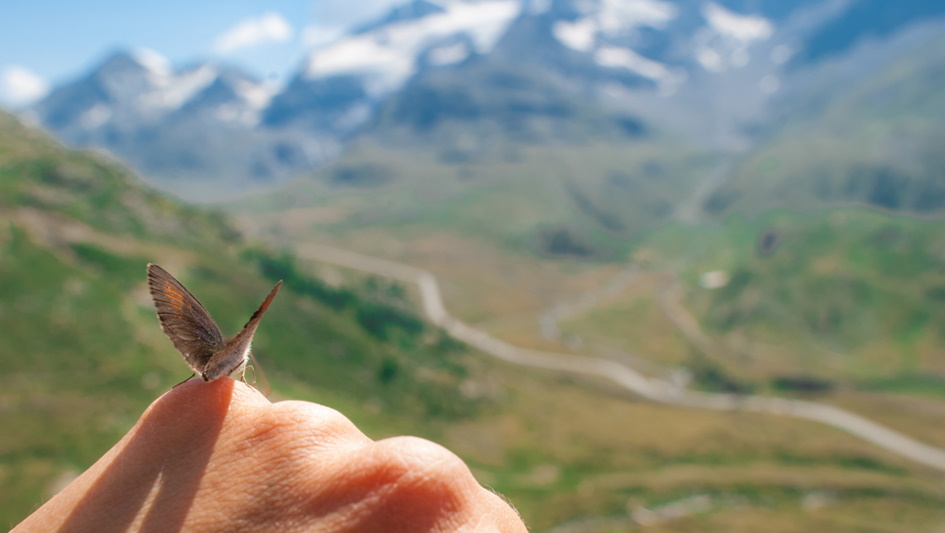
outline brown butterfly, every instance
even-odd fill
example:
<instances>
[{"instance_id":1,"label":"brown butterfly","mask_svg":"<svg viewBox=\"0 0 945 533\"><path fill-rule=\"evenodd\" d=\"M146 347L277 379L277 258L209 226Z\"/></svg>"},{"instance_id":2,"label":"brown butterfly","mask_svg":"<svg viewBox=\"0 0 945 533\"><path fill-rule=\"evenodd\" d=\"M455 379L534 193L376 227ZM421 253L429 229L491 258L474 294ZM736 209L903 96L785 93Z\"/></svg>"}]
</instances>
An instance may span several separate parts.
<instances>
[{"instance_id":1,"label":"brown butterfly","mask_svg":"<svg viewBox=\"0 0 945 533\"><path fill-rule=\"evenodd\" d=\"M282 285L282 281L278 282L238 335L228 340L224 339L220 329L204 306L174 277L158 265L148 264L147 269L149 286L162 329L181 353L192 370L205 381L210 381L239 372L244 372L249 359L251 341L262 317Z\"/></svg>"}]
</instances>

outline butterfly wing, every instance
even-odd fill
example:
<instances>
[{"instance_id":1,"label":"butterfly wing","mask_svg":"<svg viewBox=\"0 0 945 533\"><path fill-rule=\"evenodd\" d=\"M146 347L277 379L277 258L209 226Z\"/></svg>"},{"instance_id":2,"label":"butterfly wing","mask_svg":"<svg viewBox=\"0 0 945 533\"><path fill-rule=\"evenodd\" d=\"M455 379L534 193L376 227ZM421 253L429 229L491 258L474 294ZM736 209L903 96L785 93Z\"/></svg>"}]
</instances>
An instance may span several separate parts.
<instances>
[{"instance_id":1,"label":"butterfly wing","mask_svg":"<svg viewBox=\"0 0 945 533\"><path fill-rule=\"evenodd\" d=\"M247 332L251 335L254 333L262 317L270 305L283 283L281 279L274 287L264 301L244 326L243 331Z\"/></svg>"},{"instance_id":2,"label":"butterfly wing","mask_svg":"<svg viewBox=\"0 0 945 533\"><path fill-rule=\"evenodd\" d=\"M201 376L207 363L213 355L223 347L224 343L221 331L206 309L183 285L164 269L153 263L147 266L149 288L154 302L162 329L181 353L189 366Z\"/></svg>"},{"instance_id":3,"label":"butterfly wing","mask_svg":"<svg viewBox=\"0 0 945 533\"><path fill-rule=\"evenodd\" d=\"M280 280L275 286L261 305L246 324L240 333L225 344L222 349L218 350L209 361L202 376L206 380L211 381L220 377L229 375L244 365L251 356L250 347L254 334L265 312L273 300L282 284Z\"/></svg>"}]
</instances>

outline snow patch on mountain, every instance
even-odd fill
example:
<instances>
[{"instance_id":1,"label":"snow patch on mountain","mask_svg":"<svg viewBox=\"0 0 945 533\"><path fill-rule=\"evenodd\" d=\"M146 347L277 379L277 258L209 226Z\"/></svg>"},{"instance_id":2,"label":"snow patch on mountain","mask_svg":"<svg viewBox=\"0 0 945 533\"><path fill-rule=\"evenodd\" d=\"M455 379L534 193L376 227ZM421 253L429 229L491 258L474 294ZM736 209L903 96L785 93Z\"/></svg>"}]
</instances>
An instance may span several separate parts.
<instances>
[{"instance_id":1,"label":"snow patch on mountain","mask_svg":"<svg viewBox=\"0 0 945 533\"><path fill-rule=\"evenodd\" d=\"M453 44L437 47L430 51L428 58L429 64L437 66L441 66L459 63L471 55L472 51L465 41Z\"/></svg>"},{"instance_id":2,"label":"snow patch on mountain","mask_svg":"<svg viewBox=\"0 0 945 533\"><path fill-rule=\"evenodd\" d=\"M219 120L224 122L237 123L250 128L257 126L261 120L263 112L277 91L276 86L260 83L256 83L243 79L239 79L232 82L232 87L237 100L220 105L215 111L214 116Z\"/></svg>"},{"instance_id":3,"label":"snow patch on mountain","mask_svg":"<svg viewBox=\"0 0 945 533\"><path fill-rule=\"evenodd\" d=\"M157 87L154 91L148 94L142 95L143 102L147 105L169 109L174 109L178 108L196 94L211 84L219 75L218 70L210 65L205 64L193 69L189 70L176 75L168 74L154 80Z\"/></svg>"},{"instance_id":4,"label":"snow patch on mountain","mask_svg":"<svg viewBox=\"0 0 945 533\"><path fill-rule=\"evenodd\" d=\"M563 20L556 22L552 28L553 35L562 44L576 51L591 54L594 62L604 68L625 69L657 82L663 93L672 92L680 78L665 64L643 56L631 48L613 45L614 40L631 33L642 27L665 29L677 16L677 8L672 4L659 0L586 0L574 6L583 16L574 20Z\"/></svg>"},{"instance_id":5,"label":"snow patch on mountain","mask_svg":"<svg viewBox=\"0 0 945 533\"><path fill-rule=\"evenodd\" d=\"M626 68L646 77L655 80L659 80L667 78L670 74L669 69L663 64L646 58L638 54L631 49L616 47L602 47L595 52L595 61L602 66L616 68Z\"/></svg>"},{"instance_id":6,"label":"snow patch on mountain","mask_svg":"<svg viewBox=\"0 0 945 533\"><path fill-rule=\"evenodd\" d=\"M168 76L172 71L170 61L163 55L153 50L145 48L140 48L135 50L131 53L131 57L139 64L153 73L158 76Z\"/></svg>"},{"instance_id":7,"label":"snow patch on mountain","mask_svg":"<svg viewBox=\"0 0 945 533\"><path fill-rule=\"evenodd\" d=\"M523 0L523 12L531 14L540 14L545 13L550 10L553 4L553 0Z\"/></svg>"},{"instance_id":8,"label":"snow patch on mountain","mask_svg":"<svg viewBox=\"0 0 945 533\"><path fill-rule=\"evenodd\" d=\"M601 0L599 4L592 2L581 2L575 7L585 15L573 21L558 21L553 28L553 34L562 44L578 51L591 52L599 35L606 37L614 37L640 27L650 27L656 29L664 29L677 15L677 8L672 4L658 0Z\"/></svg>"},{"instance_id":9,"label":"snow patch on mountain","mask_svg":"<svg viewBox=\"0 0 945 533\"><path fill-rule=\"evenodd\" d=\"M737 14L728 10L717 4L710 2L703 8L703 13L710 26L721 35L731 39L747 43L768 38L773 34L773 24L763 17Z\"/></svg>"},{"instance_id":10,"label":"snow patch on mountain","mask_svg":"<svg viewBox=\"0 0 945 533\"><path fill-rule=\"evenodd\" d=\"M81 126L89 130L94 130L101 126L110 120L112 116L112 110L106 105L101 103L97 103L82 114L78 119Z\"/></svg>"},{"instance_id":11,"label":"snow patch on mountain","mask_svg":"<svg viewBox=\"0 0 945 533\"><path fill-rule=\"evenodd\" d=\"M278 90L277 86L270 84L256 84L245 80L241 80L236 83L235 89L237 93L248 106L253 109L260 110L264 109L269 103Z\"/></svg>"},{"instance_id":12,"label":"snow patch on mountain","mask_svg":"<svg viewBox=\"0 0 945 533\"><path fill-rule=\"evenodd\" d=\"M572 22L566 21L562 21L555 24L553 28L553 33L559 42L572 49L582 52L588 52L592 51L596 41L596 36L599 29L599 22L589 16Z\"/></svg>"},{"instance_id":13,"label":"snow patch on mountain","mask_svg":"<svg viewBox=\"0 0 945 533\"><path fill-rule=\"evenodd\" d=\"M594 55L596 63L605 67L626 69L657 82L659 93L663 96L669 96L675 93L680 84L685 81L687 77L684 71L675 70L662 63L644 57L632 50L627 48L606 46L598 49Z\"/></svg>"},{"instance_id":14,"label":"snow patch on mountain","mask_svg":"<svg viewBox=\"0 0 945 533\"><path fill-rule=\"evenodd\" d=\"M719 72L732 68L739 68L747 65L751 58L749 48L757 42L769 39L775 30L773 24L765 18L757 16L737 14L713 2L708 2L701 10L708 24L698 31L693 39L696 59L703 68L712 72Z\"/></svg>"},{"instance_id":15,"label":"snow patch on mountain","mask_svg":"<svg viewBox=\"0 0 945 533\"><path fill-rule=\"evenodd\" d=\"M470 3L458 1L442 2L443 11L419 18L395 22L377 27L363 33L352 35L313 53L308 60L305 75L308 79L353 74L368 77L367 90L375 95L389 91L399 86L417 70L416 60L423 51L435 46L443 40L460 34L468 36L475 49L468 52L486 53L493 47L520 10L520 2L516 0L492 0ZM455 62L459 56L458 49L447 49L432 59Z\"/></svg>"},{"instance_id":16,"label":"snow patch on mountain","mask_svg":"<svg viewBox=\"0 0 945 533\"><path fill-rule=\"evenodd\" d=\"M647 26L657 29L662 29L677 16L676 7L672 4L658 0L602 0L597 16L602 32L606 35L611 36L625 31L629 28Z\"/></svg>"}]
</instances>

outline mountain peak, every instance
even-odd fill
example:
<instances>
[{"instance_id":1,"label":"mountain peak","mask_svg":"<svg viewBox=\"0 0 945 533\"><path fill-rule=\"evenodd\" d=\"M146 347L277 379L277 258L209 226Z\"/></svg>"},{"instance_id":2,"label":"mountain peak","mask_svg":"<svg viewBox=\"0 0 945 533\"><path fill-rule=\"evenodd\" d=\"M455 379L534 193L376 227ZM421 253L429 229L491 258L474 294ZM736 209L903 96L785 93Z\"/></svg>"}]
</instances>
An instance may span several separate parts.
<instances>
[{"instance_id":1,"label":"mountain peak","mask_svg":"<svg viewBox=\"0 0 945 533\"><path fill-rule=\"evenodd\" d=\"M150 49L140 48L133 52L133 57L138 63L157 75L168 75L172 73L172 68L168 59L162 55Z\"/></svg>"},{"instance_id":2,"label":"mountain peak","mask_svg":"<svg viewBox=\"0 0 945 533\"><path fill-rule=\"evenodd\" d=\"M94 70L95 74L102 76L109 76L121 74L139 74L144 75L151 70L133 53L126 50L117 50L105 58Z\"/></svg>"}]
</instances>

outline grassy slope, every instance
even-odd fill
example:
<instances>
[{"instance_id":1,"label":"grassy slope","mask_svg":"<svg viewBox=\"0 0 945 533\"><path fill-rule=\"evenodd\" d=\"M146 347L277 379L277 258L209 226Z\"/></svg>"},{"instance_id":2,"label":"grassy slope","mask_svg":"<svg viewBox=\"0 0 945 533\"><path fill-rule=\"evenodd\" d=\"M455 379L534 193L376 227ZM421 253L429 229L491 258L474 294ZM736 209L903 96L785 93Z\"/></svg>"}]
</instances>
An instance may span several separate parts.
<instances>
[{"instance_id":1,"label":"grassy slope","mask_svg":"<svg viewBox=\"0 0 945 533\"><path fill-rule=\"evenodd\" d=\"M945 164L939 141L945 134L945 95L941 89L945 76L945 57L940 52L945 39L932 43L925 43L907 56L873 75L852 85L824 88L816 103L785 118L786 125L771 139L746 157L732 177L707 200L707 209L717 213L746 213L757 215L776 207L800 208L860 204L924 215L940 215L945 209L945 187L942 180Z\"/></svg>"},{"instance_id":2,"label":"grassy slope","mask_svg":"<svg viewBox=\"0 0 945 533\"><path fill-rule=\"evenodd\" d=\"M309 239L421 266L441 276L447 304L465 318L478 322L495 316L534 315L556 300L596 282L615 269L612 262L626 256L635 238L669 218L665 207L671 199L680 196L711 162L688 150L675 150L662 142L644 140L626 144L598 142L582 146L524 145L510 141L505 153L488 152L462 164L444 160L439 150L414 146L392 147L366 141L335 165L275 193L246 200L236 206L248 232L290 243ZM383 183L355 187L336 178L358 172L385 176Z\"/></svg>"},{"instance_id":3,"label":"grassy slope","mask_svg":"<svg viewBox=\"0 0 945 533\"><path fill-rule=\"evenodd\" d=\"M144 265L149 261L162 262L194 290L225 330L235 332L271 285L273 275L286 273L286 258L270 259L282 272L265 271L222 216L185 207L140 187L126 171L97 157L66 151L3 114L0 118L0 177L4 194L0 199L0 327L5 339L0 355L7 382L0 392L0 485L16 489L0 491L0 523L10 523L23 516L61 479L87 466L125 431L148 403L188 372L157 325L144 282ZM255 342L261 361L270 361L277 392L285 389L307 398L334 399L362 418L368 430L385 435L424 419L466 418L485 402L453 394L466 373L463 352L442 342L437 332L428 331L384 289L333 289L297 273L272 309ZM383 293L392 306L366 299L367 292ZM341 304L331 297L345 296Z\"/></svg>"},{"instance_id":4,"label":"grassy slope","mask_svg":"<svg viewBox=\"0 0 945 533\"><path fill-rule=\"evenodd\" d=\"M564 249L560 255L614 257L622 254L628 241L671 216L671 202L686 191L711 161L665 141L647 140L620 142L596 141L581 145L531 145L510 141L499 150L487 150L458 162L448 159L446 148L384 144L365 139L341 160L311 176L307 176L270 195L250 198L237 206L254 214L253 219L290 234L318 232L340 241L364 232L366 228L381 228L409 238L432 227L461 236L483 238L511 250L525 250L552 255L557 251L542 240L543 230L560 229L568 232L577 244L587 248L587 253ZM293 218L285 218L286 209L292 209Z\"/></svg>"},{"instance_id":5,"label":"grassy slope","mask_svg":"<svg viewBox=\"0 0 945 533\"><path fill-rule=\"evenodd\" d=\"M599 383L573 382L480 361L487 373L477 383L493 393L502 405L457 425L442 426L435 435L464 456L484 482L512 497L537 532L584 517L595 531L623 531L629 526L628 510L638 505L658 506L697 494L712 495L713 510L659 526L661 531L925 531L939 523L938 496L924 475L915 477L911 466L897 460L875 462L876 451L830 429L783 419L677 410L638 402ZM536 256L530 243L535 228L550 223L579 228L591 224L588 216L557 188L548 188L548 176L616 166L619 157L645 161L653 146L595 151L593 148L519 151L520 159L462 166L442 162L418 148L400 151L366 145L321 175L324 180L300 182L285 192L243 203L244 221L263 235L288 242L310 239L430 268L441 277L447 305L461 317L481 324L509 339L546 348L565 349L535 338L537 315L556 301L606 283L618 269L610 262ZM585 320L585 326L610 328L605 342L618 338L630 344L624 347L640 356L657 355L657 361L669 366L689 363L694 348L659 312L658 294L674 277L647 273L643 284L632 284L622 295L630 308L629 316L603 305ZM691 284L717 244L728 243L726 250L749 257L753 250L735 252L727 239L754 243L756 228L694 232L673 226L640 224L638 239L597 230L615 257L646 258L649 269L672 268L695 261L683 280ZM331 183L339 167L387 177L360 188ZM929 423L929 416L907 419L891 412L884 421L900 418L899 428L931 441L945 443L942 432L915 431ZM834 399L855 409L875 400L861 395ZM698 298L685 302L702 311ZM735 377L767 383L754 375ZM586 329L565 327L585 335Z\"/></svg>"},{"instance_id":6,"label":"grassy slope","mask_svg":"<svg viewBox=\"0 0 945 533\"><path fill-rule=\"evenodd\" d=\"M663 364L694 366L703 386L785 393L783 378L810 378L808 385L827 382L839 389L825 399L871 414L890 424L939 443L945 438L923 431L934 419L918 398L945 398L945 357L942 352L941 303L943 288L941 249L945 243L941 220L945 163L939 148L945 104L940 88L945 68L940 46L926 46L851 86L830 88L811 109L792 115L772 139L749 154L706 204L715 216L699 227L668 224L646 236L632 254L635 260L656 272L670 272L681 281L681 301L712 341L708 344L686 340L667 315L663 293L673 280L621 295L564 325L564 331L593 343L613 346ZM699 275L716 270L725 271L731 279L727 287L713 291L700 288ZM780 240L773 254L758 253L763 234L771 232Z\"/></svg>"},{"instance_id":7,"label":"grassy slope","mask_svg":"<svg viewBox=\"0 0 945 533\"><path fill-rule=\"evenodd\" d=\"M655 271L678 269L686 307L697 316L707 334L730 341L731 364L743 377L802 372L838 380L869 380L908 375L945 376L945 361L938 347L942 341L940 299L945 288L940 251L945 244L945 230L940 223L904 218L864 209L800 212L777 211L758 218L731 217L719 226L690 227L671 225L654 232L635 252L635 257ZM700 287L700 275L719 269L731 279L722 289L707 290ZM647 309L657 306L655 297L633 314L633 299L616 300L611 307L624 309L620 316L645 318ZM779 242L770 254L758 250L765 234L777 235ZM606 306L593 311L598 318L608 314ZM621 319L612 315L613 336Z\"/></svg>"}]
</instances>

